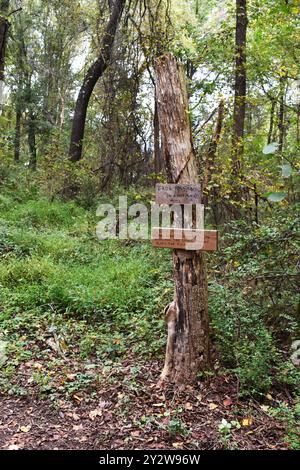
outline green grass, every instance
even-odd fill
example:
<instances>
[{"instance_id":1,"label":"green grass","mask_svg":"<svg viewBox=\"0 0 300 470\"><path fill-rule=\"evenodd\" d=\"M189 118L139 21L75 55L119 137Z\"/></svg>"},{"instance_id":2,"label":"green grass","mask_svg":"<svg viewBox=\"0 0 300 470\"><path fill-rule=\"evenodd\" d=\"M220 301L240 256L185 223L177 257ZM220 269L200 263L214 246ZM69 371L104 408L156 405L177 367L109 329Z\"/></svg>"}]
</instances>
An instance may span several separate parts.
<instances>
[{"instance_id":1,"label":"green grass","mask_svg":"<svg viewBox=\"0 0 300 470\"><path fill-rule=\"evenodd\" d=\"M149 243L127 243L116 240L98 241L95 232L96 220L92 214L73 204L60 202L50 202L46 200L16 202L12 199L1 197L0 232L0 320L2 327L2 340L9 342L11 351L16 355L16 348L21 351L20 338L26 336L27 341L42 337L54 324L68 340L68 348L77 347L82 356L94 355L114 359L131 349L144 355L163 352L165 330L162 312L164 306L172 297L172 290L170 257L166 252L153 250Z\"/></svg>"}]
</instances>

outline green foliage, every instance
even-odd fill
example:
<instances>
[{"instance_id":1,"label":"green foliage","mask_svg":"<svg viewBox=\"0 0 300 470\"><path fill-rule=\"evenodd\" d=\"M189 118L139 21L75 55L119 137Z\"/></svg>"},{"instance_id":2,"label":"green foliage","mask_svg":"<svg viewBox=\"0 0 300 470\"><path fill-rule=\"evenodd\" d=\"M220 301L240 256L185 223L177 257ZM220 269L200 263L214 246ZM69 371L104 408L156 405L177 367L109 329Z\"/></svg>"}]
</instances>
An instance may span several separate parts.
<instances>
[{"instance_id":1,"label":"green foliage","mask_svg":"<svg viewBox=\"0 0 300 470\"><path fill-rule=\"evenodd\" d=\"M284 200L286 196L286 193L280 192L276 193L272 192L268 193L267 192L266 197L267 197L269 201L274 202L280 202Z\"/></svg>"},{"instance_id":2,"label":"green foliage","mask_svg":"<svg viewBox=\"0 0 300 470\"><path fill-rule=\"evenodd\" d=\"M74 204L70 203L63 205L55 201L49 204L49 201L45 199L40 199L36 201L31 200L17 207L11 212L9 210L4 213L7 220L15 225L32 228L38 228L42 229L47 228L52 228L57 229L61 227L66 228L76 227L76 230L80 230L80 228L84 214L84 211Z\"/></svg>"},{"instance_id":3,"label":"green foliage","mask_svg":"<svg viewBox=\"0 0 300 470\"><path fill-rule=\"evenodd\" d=\"M284 210L278 210L261 226L251 226L242 223L230 224L223 238L228 247L222 249L220 255L215 255L219 268L224 265L218 273L219 282L213 282L210 286L210 310L214 332L222 361L234 369L239 379L242 393L253 394L265 392L275 381L284 382L284 375L280 372L283 362L286 358L290 364L290 345L293 338L298 338L300 333L300 319L297 313L298 303L298 283L297 260L300 245L299 232L299 215L292 207ZM299 376L295 375L293 384L295 386Z\"/></svg>"},{"instance_id":4,"label":"green foliage","mask_svg":"<svg viewBox=\"0 0 300 470\"><path fill-rule=\"evenodd\" d=\"M298 398L293 408L288 407L285 402L280 403L277 407L270 410L270 414L282 420L287 428L287 435L285 439L288 445L291 450L300 450L300 402Z\"/></svg>"},{"instance_id":5,"label":"green foliage","mask_svg":"<svg viewBox=\"0 0 300 470\"><path fill-rule=\"evenodd\" d=\"M264 147L263 152L265 155L274 154L278 149L278 143L271 143Z\"/></svg>"},{"instance_id":6,"label":"green foliage","mask_svg":"<svg viewBox=\"0 0 300 470\"><path fill-rule=\"evenodd\" d=\"M254 305L236 290L232 289L231 291L221 286L215 286L211 288L210 310L212 317L212 323L220 353L221 360L226 364L233 368L239 380L242 394L247 394L254 395L268 390L272 382L272 368L274 367L276 359L276 350L272 342L271 336L263 321L263 317L258 307Z\"/></svg>"},{"instance_id":7,"label":"green foliage","mask_svg":"<svg viewBox=\"0 0 300 470\"><path fill-rule=\"evenodd\" d=\"M171 437L174 437L178 435L184 436L188 435L189 431L187 428L185 424L180 418L175 416L171 419L170 420L168 424L167 429Z\"/></svg>"},{"instance_id":8,"label":"green foliage","mask_svg":"<svg viewBox=\"0 0 300 470\"><path fill-rule=\"evenodd\" d=\"M18 363L24 359L21 337L26 336L26 341L38 341L54 324L67 343L68 348L77 347L84 358L96 355L100 358L116 359L127 354L130 347L140 355L148 355L161 351L165 341L163 317L161 311L170 298L172 291L168 273L170 264L164 252L156 253L148 244L138 243L128 246L126 242L112 241L99 242L96 237L94 216L72 203L50 202L43 200L31 200L16 204L13 199L1 197L2 217L0 227L0 268L1 302L0 319L5 338L10 342L9 356L18 357ZM157 265L158 257L161 268Z\"/></svg>"}]
</instances>

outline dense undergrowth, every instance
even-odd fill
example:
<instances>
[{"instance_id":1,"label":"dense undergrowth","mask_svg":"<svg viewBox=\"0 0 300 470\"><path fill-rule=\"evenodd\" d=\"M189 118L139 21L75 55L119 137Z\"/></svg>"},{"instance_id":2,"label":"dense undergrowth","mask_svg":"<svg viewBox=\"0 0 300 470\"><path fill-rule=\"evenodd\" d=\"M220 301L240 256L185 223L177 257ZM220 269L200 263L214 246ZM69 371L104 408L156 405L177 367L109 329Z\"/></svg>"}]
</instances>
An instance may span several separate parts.
<instances>
[{"instance_id":1,"label":"dense undergrowth","mask_svg":"<svg viewBox=\"0 0 300 470\"><path fill-rule=\"evenodd\" d=\"M50 201L39 193L34 185L21 185L8 178L1 184L0 203L0 343L6 346L0 361L0 382L2 391L25 394L27 389L17 383L18 367L35 357L41 359L54 354L53 365L59 356L79 357L83 360L99 361L108 366L133 354L140 358L154 357L163 358L166 334L162 311L164 307L172 298L172 269L170 253L166 250L153 250L150 243L112 240L99 242L95 234L96 217L94 209L89 211L74 202ZM300 337L299 322L299 213L285 205L270 210L261 226L240 221L222 228L220 251L208 257L210 313L215 354L215 371L220 374L225 368L237 375L240 396L263 397L274 388L284 388L295 397L299 388L299 372L291 360L291 344ZM34 379L41 393L51 391L50 380L38 369ZM79 386L86 386L90 380L82 374ZM298 413L289 410L289 419L294 423Z\"/></svg>"}]
</instances>

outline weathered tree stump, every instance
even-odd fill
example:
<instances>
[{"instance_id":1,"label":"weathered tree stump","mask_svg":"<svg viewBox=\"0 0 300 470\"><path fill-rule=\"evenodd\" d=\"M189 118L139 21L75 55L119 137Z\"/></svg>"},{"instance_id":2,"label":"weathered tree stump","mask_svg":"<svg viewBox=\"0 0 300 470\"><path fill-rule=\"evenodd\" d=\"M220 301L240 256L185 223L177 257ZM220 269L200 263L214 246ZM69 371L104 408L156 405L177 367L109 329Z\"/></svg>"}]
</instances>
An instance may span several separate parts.
<instances>
[{"instance_id":1,"label":"weathered tree stump","mask_svg":"<svg viewBox=\"0 0 300 470\"><path fill-rule=\"evenodd\" d=\"M175 296L174 302L166 309L166 318L168 325L168 340L165 363L161 379L177 383L190 383L195 381L199 372L209 368L210 364L210 353L207 283L205 260L205 255L198 251L174 250L173 257L174 266ZM155 66L156 88L159 120L161 133L163 154L169 183L198 183L198 170L195 153L193 146L190 121L188 110L188 101L185 77L183 68L170 53L156 60Z\"/></svg>"}]
</instances>

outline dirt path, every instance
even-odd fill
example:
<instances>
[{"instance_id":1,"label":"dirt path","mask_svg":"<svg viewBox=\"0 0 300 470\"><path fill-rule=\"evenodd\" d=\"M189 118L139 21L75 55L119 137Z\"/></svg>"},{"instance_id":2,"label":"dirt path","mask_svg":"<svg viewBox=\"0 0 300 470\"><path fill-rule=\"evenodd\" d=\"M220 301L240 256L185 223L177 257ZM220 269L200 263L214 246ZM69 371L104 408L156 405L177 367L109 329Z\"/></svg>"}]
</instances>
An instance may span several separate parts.
<instances>
[{"instance_id":1,"label":"dirt path","mask_svg":"<svg viewBox=\"0 0 300 470\"><path fill-rule=\"evenodd\" d=\"M157 390L151 376L146 379L144 374L134 385L129 386L121 381L113 384L108 384L98 392L98 396L91 400L86 396L75 396L69 400L61 399L54 403L47 399L42 400L34 397L18 398L0 396L0 448L13 450L22 449L167 449L195 449L204 450L228 448L235 449L279 450L287 448L284 438L285 433L284 424L269 416L266 405L235 401L235 384L227 378L219 377L208 383L202 383L195 389L189 389L176 393L172 390ZM238 423L233 425L230 434L226 438L219 430L219 425L223 421Z\"/></svg>"}]
</instances>

